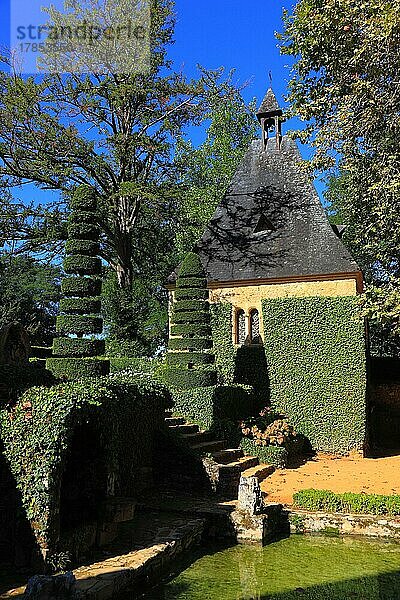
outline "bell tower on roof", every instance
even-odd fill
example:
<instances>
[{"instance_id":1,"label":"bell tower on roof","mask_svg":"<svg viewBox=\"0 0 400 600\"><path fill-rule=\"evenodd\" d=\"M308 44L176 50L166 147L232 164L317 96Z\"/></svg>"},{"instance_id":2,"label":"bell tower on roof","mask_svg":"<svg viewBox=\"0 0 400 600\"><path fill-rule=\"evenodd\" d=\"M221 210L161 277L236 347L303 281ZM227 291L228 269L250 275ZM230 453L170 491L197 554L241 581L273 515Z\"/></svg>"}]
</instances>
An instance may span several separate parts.
<instances>
[{"instance_id":1,"label":"bell tower on roof","mask_svg":"<svg viewBox=\"0 0 400 600\"><path fill-rule=\"evenodd\" d=\"M264 152L266 149L268 140L271 134L275 133L277 151L280 150L282 135L283 112L278 103L275 94L270 86L256 114L262 130L262 148Z\"/></svg>"}]
</instances>

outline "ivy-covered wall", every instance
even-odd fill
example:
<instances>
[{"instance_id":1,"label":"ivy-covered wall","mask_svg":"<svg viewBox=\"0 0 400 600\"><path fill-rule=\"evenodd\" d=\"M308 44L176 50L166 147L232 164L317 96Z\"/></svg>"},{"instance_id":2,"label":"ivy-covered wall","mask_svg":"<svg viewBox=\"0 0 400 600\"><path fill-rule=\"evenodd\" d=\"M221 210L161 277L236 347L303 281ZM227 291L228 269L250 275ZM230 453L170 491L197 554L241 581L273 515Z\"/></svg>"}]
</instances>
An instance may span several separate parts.
<instances>
[{"instance_id":1,"label":"ivy-covered wall","mask_svg":"<svg viewBox=\"0 0 400 600\"><path fill-rule=\"evenodd\" d=\"M112 489L103 490L109 495L131 497L151 482L153 439L156 430L162 428L164 423L164 410L171 405L170 395L164 387L143 374L136 380L118 375L72 383L64 383L51 387L33 387L22 394L12 411L0 410L0 433L4 446L4 453L21 495L23 507L31 524L43 556L48 562L59 549L58 544L60 532L60 493L63 474L67 464L72 439L76 430L84 424L91 424L93 430L98 432L97 442L101 448L108 485L112 482ZM100 467L98 461L94 461L92 466L94 478ZM94 504L92 517L96 519Z\"/></svg>"},{"instance_id":2,"label":"ivy-covered wall","mask_svg":"<svg viewBox=\"0 0 400 600\"><path fill-rule=\"evenodd\" d=\"M338 297L332 298L308 297L304 298L288 298L263 300L264 343L273 409L285 413L298 432L307 436L315 449L340 452L363 448L366 432L366 362L364 328L362 322L356 318L357 297Z\"/></svg>"}]
</instances>

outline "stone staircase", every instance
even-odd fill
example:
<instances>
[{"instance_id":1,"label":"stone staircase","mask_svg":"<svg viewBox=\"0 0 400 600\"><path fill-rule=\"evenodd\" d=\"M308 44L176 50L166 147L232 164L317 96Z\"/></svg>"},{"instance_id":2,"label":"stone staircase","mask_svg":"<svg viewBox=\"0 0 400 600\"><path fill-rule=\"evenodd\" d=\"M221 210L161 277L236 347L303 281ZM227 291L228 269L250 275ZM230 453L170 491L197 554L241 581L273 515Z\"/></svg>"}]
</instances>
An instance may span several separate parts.
<instances>
[{"instance_id":1,"label":"stone staircase","mask_svg":"<svg viewBox=\"0 0 400 600\"><path fill-rule=\"evenodd\" d=\"M241 477L253 477L261 481L273 473L274 467L267 464L260 464L259 459L253 456L245 456L241 448L228 448L225 440L214 439L210 432L200 430L199 426L188 422L183 417L173 416L171 411L166 411L165 421L170 431L178 435L200 456L211 483L214 492L220 497L226 499L237 499L239 486Z\"/></svg>"}]
</instances>

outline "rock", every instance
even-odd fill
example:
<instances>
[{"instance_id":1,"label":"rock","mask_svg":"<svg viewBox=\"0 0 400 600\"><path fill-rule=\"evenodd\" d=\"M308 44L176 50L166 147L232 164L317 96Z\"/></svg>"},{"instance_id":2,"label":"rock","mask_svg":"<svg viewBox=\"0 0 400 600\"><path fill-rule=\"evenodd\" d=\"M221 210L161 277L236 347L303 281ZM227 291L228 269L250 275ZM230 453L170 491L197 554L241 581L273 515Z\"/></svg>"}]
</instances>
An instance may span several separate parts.
<instances>
[{"instance_id":1,"label":"rock","mask_svg":"<svg viewBox=\"0 0 400 600\"><path fill-rule=\"evenodd\" d=\"M252 515L261 514L263 507L263 500L259 481L257 477L241 477L239 486L238 501L238 510Z\"/></svg>"},{"instance_id":2,"label":"rock","mask_svg":"<svg viewBox=\"0 0 400 600\"><path fill-rule=\"evenodd\" d=\"M67 573L56 576L37 575L29 579L24 596L25 600L73 600L76 596L76 579L72 572L67 572Z\"/></svg>"}]
</instances>

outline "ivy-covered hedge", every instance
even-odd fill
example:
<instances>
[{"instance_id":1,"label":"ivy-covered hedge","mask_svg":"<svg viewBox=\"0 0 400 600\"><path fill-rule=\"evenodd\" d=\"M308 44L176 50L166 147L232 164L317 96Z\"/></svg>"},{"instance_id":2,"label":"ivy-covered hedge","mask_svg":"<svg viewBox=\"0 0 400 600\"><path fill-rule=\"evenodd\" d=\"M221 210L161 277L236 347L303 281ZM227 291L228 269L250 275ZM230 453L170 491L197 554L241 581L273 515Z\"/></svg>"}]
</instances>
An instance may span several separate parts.
<instances>
[{"instance_id":1,"label":"ivy-covered hedge","mask_svg":"<svg viewBox=\"0 0 400 600\"><path fill-rule=\"evenodd\" d=\"M240 420L252 415L254 411L254 396L251 388L243 386L214 386L210 387L201 387L184 390L173 390L172 393L174 404L174 412L186 418L191 422L198 424L203 429L209 430L218 422L224 420L228 420L237 424Z\"/></svg>"},{"instance_id":2,"label":"ivy-covered hedge","mask_svg":"<svg viewBox=\"0 0 400 600\"><path fill-rule=\"evenodd\" d=\"M366 514L400 516L400 495L382 495L358 493L348 493L338 494L325 490L320 490L311 489L307 490L302 490L292 495L295 507L313 511L321 511L339 513L347 513Z\"/></svg>"},{"instance_id":3,"label":"ivy-covered hedge","mask_svg":"<svg viewBox=\"0 0 400 600\"><path fill-rule=\"evenodd\" d=\"M271 404L273 409L287 416L297 432L305 435L315 449L337 452L345 452L363 447L366 433L366 361L363 323L356 319L357 297L310 297L306 298L288 298L263 300L264 343L271 394Z\"/></svg>"},{"instance_id":4,"label":"ivy-covered hedge","mask_svg":"<svg viewBox=\"0 0 400 600\"><path fill-rule=\"evenodd\" d=\"M53 341L53 355L57 357L67 356L72 357L99 356L104 354L105 344L105 340L97 340L82 338L55 338Z\"/></svg>"},{"instance_id":5,"label":"ivy-covered hedge","mask_svg":"<svg viewBox=\"0 0 400 600\"><path fill-rule=\"evenodd\" d=\"M88 377L97 377L105 375L110 371L110 365L108 359L97 358L93 356L73 358L69 356L67 357L52 357L47 359L46 366L52 372L54 376L61 380L85 378Z\"/></svg>"},{"instance_id":6,"label":"ivy-covered hedge","mask_svg":"<svg viewBox=\"0 0 400 600\"><path fill-rule=\"evenodd\" d=\"M244 438L241 439L240 445L245 455L258 457L261 462L272 465L277 468L285 468L287 465L289 456L289 452L286 448L279 446L263 446L257 445L252 439Z\"/></svg>"},{"instance_id":7,"label":"ivy-covered hedge","mask_svg":"<svg viewBox=\"0 0 400 600\"><path fill-rule=\"evenodd\" d=\"M165 409L171 406L170 395L164 387L148 378L140 378L136 381L118 376L110 376L96 380L65 383L48 388L36 387L25 392L12 412L0 411L0 431L5 450L5 455L21 494L23 506L43 554L49 560L54 551L65 551L69 548L57 548L60 502L60 486L74 432L82 424L91 423L98 432L98 438L103 450L106 471L114 481L115 495L130 497L142 489L144 483L150 485L152 480L144 475L151 473L152 453L155 431L162 427Z\"/></svg>"},{"instance_id":8,"label":"ivy-covered hedge","mask_svg":"<svg viewBox=\"0 0 400 600\"><path fill-rule=\"evenodd\" d=\"M232 338L232 305L227 303L210 304L212 335L214 342L214 349L218 373L220 382L227 385L231 384L234 380L235 364L235 349Z\"/></svg>"},{"instance_id":9,"label":"ivy-covered hedge","mask_svg":"<svg viewBox=\"0 0 400 600\"><path fill-rule=\"evenodd\" d=\"M193 351L204 350L212 348L213 346L212 340L205 338L172 338L169 342L169 347L173 350L188 350Z\"/></svg>"},{"instance_id":10,"label":"ivy-covered hedge","mask_svg":"<svg viewBox=\"0 0 400 600\"><path fill-rule=\"evenodd\" d=\"M101 301L100 297L90 297L86 298L80 297L75 298L62 298L60 301L60 311L64 313L75 314L81 314L83 315L88 314L99 313L101 309Z\"/></svg>"}]
</instances>

